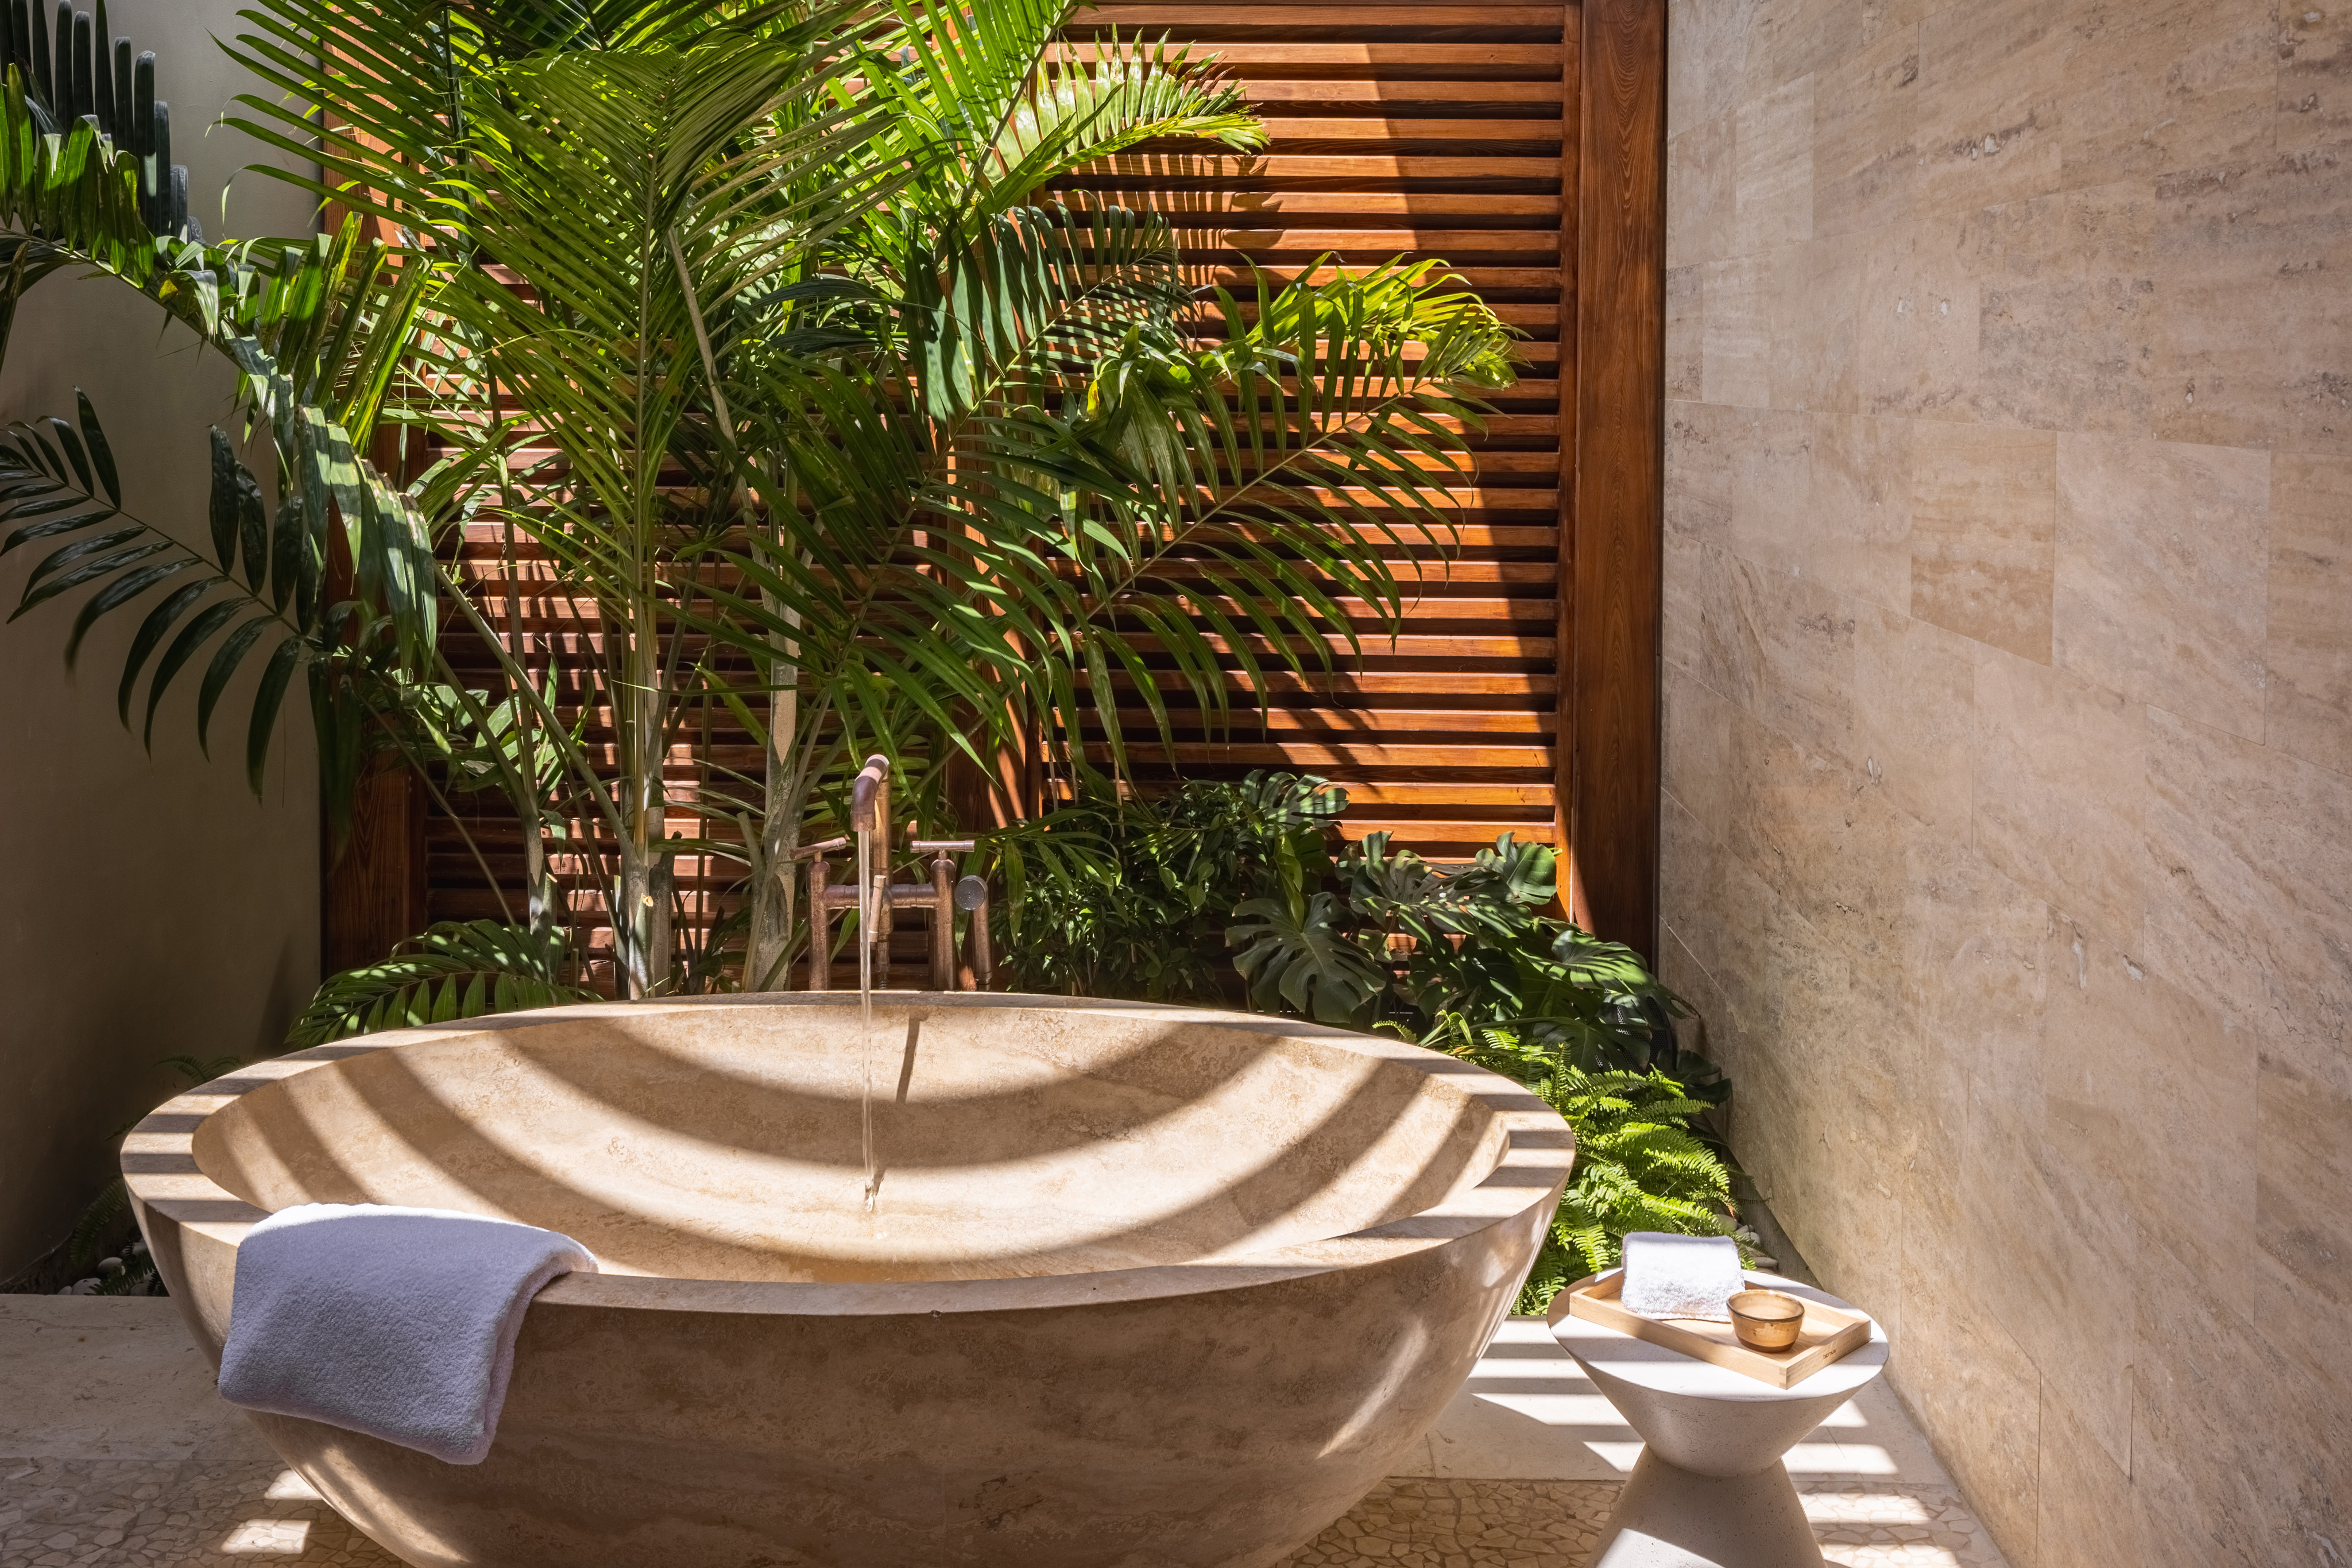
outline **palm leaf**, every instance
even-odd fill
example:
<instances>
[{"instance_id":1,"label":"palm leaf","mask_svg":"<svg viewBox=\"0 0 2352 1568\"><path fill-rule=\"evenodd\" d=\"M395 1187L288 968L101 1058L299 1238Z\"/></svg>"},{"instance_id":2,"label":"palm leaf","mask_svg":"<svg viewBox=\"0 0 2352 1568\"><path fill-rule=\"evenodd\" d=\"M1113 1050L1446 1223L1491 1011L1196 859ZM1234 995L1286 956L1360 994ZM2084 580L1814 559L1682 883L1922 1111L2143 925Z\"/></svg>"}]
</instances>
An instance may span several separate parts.
<instances>
[{"instance_id":1,"label":"palm leaf","mask_svg":"<svg viewBox=\"0 0 2352 1568\"><path fill-rule=\"evenodd\" d=\"M287 1035L289 1049L315 1045L355 1035L597 999L596 994L562 979L570 951L561 933L541 934L492 921L439 924L407 940L386 960L338 974L324 983Z\"/></svg>"}]
</instances>

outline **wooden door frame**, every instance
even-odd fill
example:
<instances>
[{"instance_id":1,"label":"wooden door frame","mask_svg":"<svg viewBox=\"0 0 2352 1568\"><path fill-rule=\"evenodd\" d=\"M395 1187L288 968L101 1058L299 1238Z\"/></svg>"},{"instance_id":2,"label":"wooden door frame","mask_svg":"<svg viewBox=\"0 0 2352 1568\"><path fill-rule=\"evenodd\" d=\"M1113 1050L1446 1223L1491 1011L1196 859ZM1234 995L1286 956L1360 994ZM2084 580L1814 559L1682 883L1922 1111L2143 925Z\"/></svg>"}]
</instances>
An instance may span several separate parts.
<instances>
[{"instance_id":1,"label":"wooden door frame","mask_svg":"<svg viewBox=\"0 0 2352 1568\"><path fill-rule=\"evenodd\" d=\"M1575 153L1563 159L1564 218L1573 214L1574 237L1564 240L1563 340L1561 389L1562 442L1559 727L1555 758L1565 902L1579 925L1656 960L1662 728L1660 673L1663 579L1666 0L1586 0L1569 7L1568 26L1579 68Z\"/></svg>"}]
</instances>

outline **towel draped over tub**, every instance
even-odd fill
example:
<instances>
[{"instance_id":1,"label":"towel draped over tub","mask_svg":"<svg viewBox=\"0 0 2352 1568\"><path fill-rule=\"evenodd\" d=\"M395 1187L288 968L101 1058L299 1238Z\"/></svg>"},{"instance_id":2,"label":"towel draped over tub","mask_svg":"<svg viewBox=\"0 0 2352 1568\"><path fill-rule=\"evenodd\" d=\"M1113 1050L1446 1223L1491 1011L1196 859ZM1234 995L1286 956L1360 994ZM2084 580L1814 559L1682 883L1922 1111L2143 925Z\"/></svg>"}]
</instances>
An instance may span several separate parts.
<instances>
[{"instance_id":1,"label":"towel draped over tub","mask_svg":"<svg viewBox=\"0 0 2352 1568\"><path fill-rule=\"evenodd\" d=\"M231 1314L218 1382L224 1398L247 1408L318 1421L375 1437L458 1465L479 1464L491 1448L512 1369L515 1343L531 1297L558 1275L598 1269L590 1251L569 1236L509 1220L454 1211L366 1205L310 1204L278 1212L254 1226L238 1247Z\"/></svg>"}]
</instances>

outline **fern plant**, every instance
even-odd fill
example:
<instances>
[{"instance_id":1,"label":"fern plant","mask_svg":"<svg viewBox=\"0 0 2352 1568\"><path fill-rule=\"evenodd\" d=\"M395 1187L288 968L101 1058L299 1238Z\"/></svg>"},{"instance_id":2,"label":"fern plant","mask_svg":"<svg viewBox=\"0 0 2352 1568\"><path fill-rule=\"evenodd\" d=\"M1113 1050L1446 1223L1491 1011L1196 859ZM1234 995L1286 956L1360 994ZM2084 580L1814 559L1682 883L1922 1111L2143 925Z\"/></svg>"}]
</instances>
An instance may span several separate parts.
<instances>
[{"instance_id":1,"label":"fern plant","mask_svg":"<svg viewBox=\"0 0 2352 1568\"><path fill-rule=\"evenodd\" d=\"M1707 1108L1662 1071L1587 1073L1565 1064L1534 1088L1570 1123L1577 1137L1575 1171L1515 1309L1523 1313L1542 1313L1563 1286L1618 1264L1624 1237L1634 1230L1730 1237L1739 1241L1744 1260L1753 1258L1755 1236L1739 1225L1731 1203L1731 1170L1720 1155L1690 1130L1690 1119Z\"/></svg>"}]
</instances>

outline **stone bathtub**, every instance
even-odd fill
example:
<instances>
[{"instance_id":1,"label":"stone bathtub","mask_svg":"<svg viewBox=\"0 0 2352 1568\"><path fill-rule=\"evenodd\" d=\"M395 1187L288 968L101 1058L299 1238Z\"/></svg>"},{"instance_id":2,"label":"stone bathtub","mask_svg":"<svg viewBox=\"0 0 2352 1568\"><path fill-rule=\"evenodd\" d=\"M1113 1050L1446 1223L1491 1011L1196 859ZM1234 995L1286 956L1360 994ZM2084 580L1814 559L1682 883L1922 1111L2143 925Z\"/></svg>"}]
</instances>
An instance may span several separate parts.
<instances>
[{"instance_id":1,"label":"stone bathtub","mask_svg":"<svg viewBox=\"0 0 2352 1568\"><path fill-rule=\"evenodd\" d=\"M353 1523L413 1564L495 1568L1263 1568L1312 1538L1378 1481L1460 1386L1532 1260L1573 1155L1567 1125L1519 1086L1446 1056L1295 1020L1061 998L894 993L877 998L873 1051L879 1203L864 1212L856 1001L807 994L569 1009L371 1037L258 1063L176 1099L139 1124L122 1156L142 1228L194 1335L218 1362L241 1235L266 1212L310 1201L409 1203L505 1216L566 1231L593 1249L608 1271L558 1279L529 1311L495 1448L471 1469L299 1418L253 1416L276 1450Z\"/></svg>"}]
</instances>

